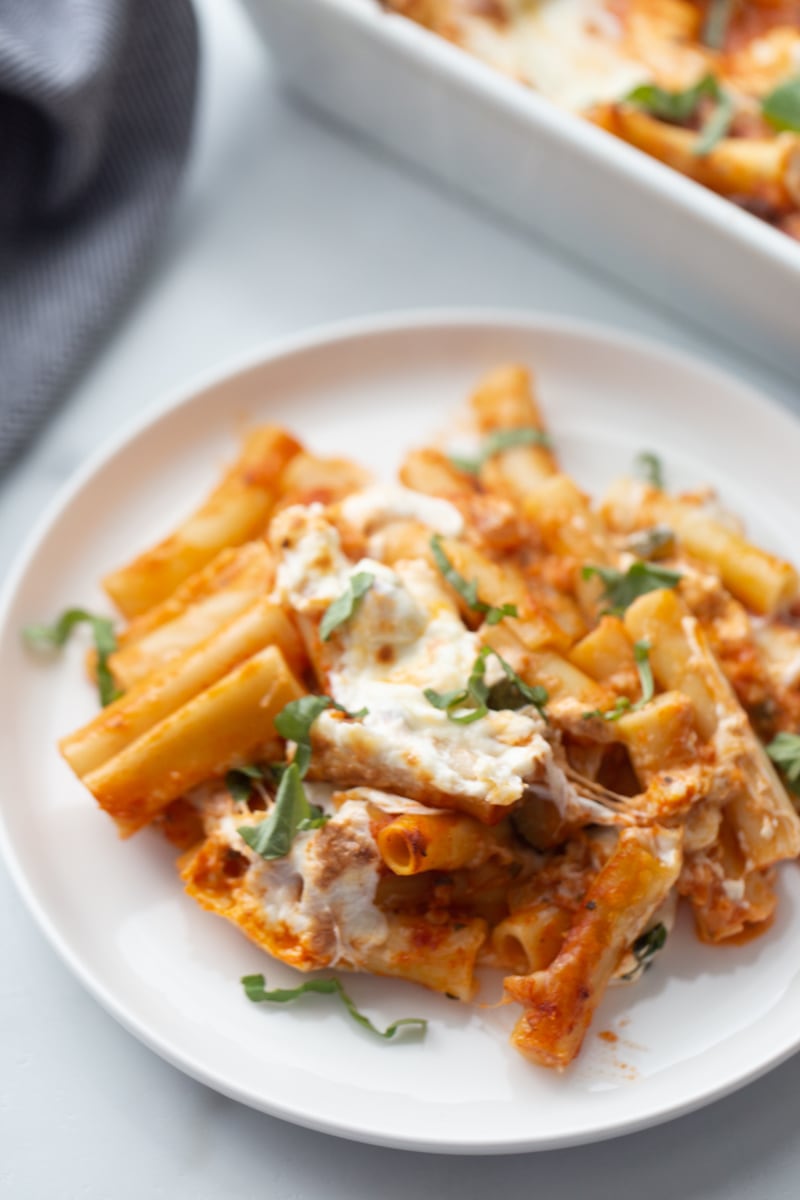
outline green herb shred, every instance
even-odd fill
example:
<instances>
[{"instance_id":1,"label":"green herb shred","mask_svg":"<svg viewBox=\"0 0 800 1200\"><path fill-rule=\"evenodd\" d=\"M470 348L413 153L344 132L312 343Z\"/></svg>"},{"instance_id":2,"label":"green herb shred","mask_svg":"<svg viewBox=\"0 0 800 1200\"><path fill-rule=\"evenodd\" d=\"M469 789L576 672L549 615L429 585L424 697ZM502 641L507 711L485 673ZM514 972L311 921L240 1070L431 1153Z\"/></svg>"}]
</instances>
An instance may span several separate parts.
<instances>
[{"instance_id":1,"label":"green herb shred","mask_svg":"<svg viewBox=\"0 0 800 1200\"><path fill-rule=\"evenodd\" d=\"M64 646L77 625L84 623L90 625L97 654L97 684L101 705L107 706L122 695L121 691L117 688L108 663L109 658L118 648L112 620L97 616L83 609L74 608L64 611L53 625L35 624L27 626L22 632L27 644L38 649L59 648Z\"/></svg>"},{"instance_id":2,"label":"green herb shred","mask_svg":"<svg viewBox=\"0 0 800 1200\"><path fill-rule=\"evenodd\" d=\"M782 83L766 96L762 102L762 115L776 130L800 132L800 75Z\"/></svg>"},{"instance_id":3,"label":"green herb shred","mask_svg":"<svg viewBox=\"0 0 800 1200\"><path fill-rule=\"evenodd\" d=\"M673 92L652 84L642 84L626 95L625 100L662 120L683 126L695 116L702 101L707 98L715 102L715 107L698 134L693 151L698 156L705 156L728 131L734 115L733 103L729 95L719 84L713 75L707 74L695 84L685 89Z\"/></svg>"},{"instance_id":4,"label":"green herb shred","mask_svg":"<svg viewBox=\"0 0 800 1200\"><path fill-rule=\"evenodd\" d=\"M427 1019L417 1018L404 1018L394 1021L384 1030L379 1029L361 1012L338 978L310 979L295 988L266 990L265 976L259 974L242 977L241 981L247 998L254 1003L289 1003L309 994L337 995L354 1021L374 1035L385 1040L391 1040L402 1027L415 1030L418 1036L424 1038L428 1024Z\"/></svg>"},{"instance_id":5,"label":"green herb shred","mask_svg":"<svg viewBox=\"0 0 800 1200\"><path fill-rule=\"evenodd\" d=\"M249 800L253 790L253 784L266 778L264 770L259 766L252 764L247 764L232 769L227 772L225 778L225 787L236 803L245 803Z\"/></svg>"},{"instance_id":6,"label":"green herb shred","mask_svg":"<svg viewBox=\"0 0 800 1200\"><path fill-rule=\"evenodd\" d=\"M443 692L430 688L424 690L425 697L435 708L446 712L448 719L459 724L469 724L486 716L489 711L516 710L527 705L535 707L542 717L547 720L545 708L548 698L546 689L538 685L527 685L500 654L489 646L484 646L476 658L466 685L463 689ZM502 668L505 678L490 686L486 683L485 674L487 661L490 656L495 657Z\"/></svg>"},{"instance_id":7,"label":"green herb shred","mask_svg":"<svg viewBox=\"0 0 800 1200\"><path fill-rule=\"evenodd\" d=\"M594 576L599 577L603 583L604 595L610 606L610 613L618 615L625 611L634 600L652 591L664 588L676 588L683 576L678 572L639 560L635 562L624 572L611 568L594 565L587 565L582 568L582 579L587 580Z\"/></svg>"},{"instance_id":8,"label":"green herb shred","mask_svg":"<svg viewBox=\"0 0 800 1200\"><path fill-rule=\"evenodd\" d=\"M477 455L473 458L467 458L451 455L450 460L458 469L473 475L477 475L486 462L498 454L515 447L537 445L549 448L552 444L552 440L546 432L534 427L519 427L519 428L499 430L492 433L484 441Z\"/></svg>"},{"instance_id":9,"label":"green herb shred","mask_svg":"<svg viewBox=\"0 0 800 1200\"><path fill-rule=\"evenodd\" d=\"M659 923L642 934L634 941L631 951L636 961L636 966L633 970L622 977L625 981L631 981L637 978L650 967L655 956L664 946L668 936L666 927L663 923Z\"/></svg>"},{"instance_id":10,"label":"green herb shred","mask_svg":"<svg viewBox=\"0 0 800 1200\"><path fill-rule=\"evenodd\" d=\"M441 535L435 533L430 540L431 551L437 567L448 584L456 591L471 610L484 616L486 621L490 626L498 624L504 617L518 617L518 611L514 604L505 604L499 607L487 605L478 598L478 586L476 580L469 582L455 569L443 548Z\"/></svg>"},{"instance_id":11,"label":"green herb shred","mask_svg":"<svg viewBox=\"0 0 800 1200\"><path fill-rule=\"evenodd\" d=\"M273 721L281 737L296 743L294 760L286 766L278 765L271 768L272 773L280 775L275 801L267 816L258 824L240 826L237 831L251 848L265 859L283 858L289 853L296 833L319 828L330 819L323 810L309 803L302 783L311 761L311 727L321 713L332 707L354 719L367 715L367 708L352 714L326 695L308 695L286 705ZM226 784L236 800L243 794L245 780L251 781L261 769L247 766L228 773Z\"/></svg>"},{"instance_id":12,"label":"green herb shred","mask_svg":"<svg viewBox=\"0 0 800 1200\"><path fill-rule=\"evenodd\" d=\"M710 48L716 50L723 50L725 43L728 29L734 8L735 0L710 0L701 33L701 41Z\"/></svg>"},{"instance_id":13,"label":"green herb shred","mask_svg":"<svg viewBox=\"0 0 800 1200\"><path fill-rule=\"evenodd\" d=\"M770 744L766 747L766 751L772 761L780 768L790 788L795 794L800 795L800 735L786 732L782 732L776 735Z\"/></svg>"},{"instance_id":14,"label":"green herb shred","mask_svg":"<svg viewBox=\"0 0 800 1200\"><path fill-rule=\"evenodd\" d=\"M327 609L320 624L320 636L323 641L327 641L336 629L351 619L374 582L375 576L369 572L359 572L351 577L345 590Z\"/></svg>"},{"instance_id":15,"label":"green herb shred","mask_svg":"<svg viewBox=\"0 0 800 1200\"><path fill-rule=\"evenodd\" d=\"M663 490L665 485L663 466L661 459L654 452L640 452L635 461L637 470L643 479L654 487Z\"/></svg>"}]
</instances>

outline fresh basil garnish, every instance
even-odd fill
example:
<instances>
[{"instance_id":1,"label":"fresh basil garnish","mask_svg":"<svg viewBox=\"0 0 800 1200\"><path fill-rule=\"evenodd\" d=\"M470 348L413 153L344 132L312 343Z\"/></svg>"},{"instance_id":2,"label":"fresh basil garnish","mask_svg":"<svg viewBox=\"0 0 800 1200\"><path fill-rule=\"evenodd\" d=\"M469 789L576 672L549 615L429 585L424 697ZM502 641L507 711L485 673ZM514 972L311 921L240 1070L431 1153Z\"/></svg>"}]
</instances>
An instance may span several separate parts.
<instances>
[{"instance_id":1,"label":"fresh basil garnish","mask_svg":"<svg viewBox=\"0 0 800 1200\"><path fill-rule=\"evenodd\" d=\"M484 677L486 660L490 652L489 647L484 647L478 655L474 663L465 688L459 691L452 691L441 693L429 688L424 690L425 697L435 708L445 711L449 721L460 724L470 724L486 716L489 710L487 702L489 693L489 689ZM471 704L473 706L465 713L457 711Z\"/></svg>"},{"instance_id":2,"label":"fresh basil garnish","mask_svg":"<svg viewBox=\"0 0 800 1200\"><path fill-rule=\"evenodd\" d=\"M698 156L706 155L728 131L734 114L733 104L730 97L713 75L708 74L692 86L678 91L670 91L653 84L640 85L625 97L626 102L644 110L661 120L675 124L684 125L695 116L701 101L706 98L714 101L716 106L698 134L693 151Z\"/></svg>"},{"instance_id":3,"label":"fresh basil garnish","mask_svg":"<svg viewBox=\"0 0 800 1200\"><path fill-rule=\"evenodd\" d=\"M435 533L429 542L434 560L439 570L446 581L461 597L471 610L484 616L488 625L496 625L505 617L518 617L518 611L515 604L505 604L499 607L487 605L478 598L478 585L476 580L469 582L454 568L443 549L441 535Z\"/></svg>"},{"instance_id":4,"label":"fresh basil garnish","mask_svg":"<svg viewBox=\"0 0 800 1200\"><path fill-rule=\"evenodd\" d=\"M360 1011L338 978L310 979L295 988L266 990L265 976L259 974L242 977L241 981L247 998L254 1003L270 1002L275 1003L288 1003L308 994L338 995L353 1020L379 1038L390 1041L401 1027L415 1028L421 1038L425 1036L428 1023L426 1019L418 1018L404 1018L394 1021L384 1031L378 1028Z\"/></svg>"},{"instance_id":5,"label":"fresh basil garnish","mask_svg":"<svg viewBox=\"0 0 800 1200\"><path fill-rule=\"evenodd\" d=\"M274 719L275 728L282 737L295 743L296 747L293 762L284 767L272 766L271 771L280 777L274 803L267 816L258 825L242 825L237 831L251 848L267 860L285 857L289 852L296 833L322 827L330 818L319 808L309 803L302 782L311 761L311 727L321 713L332 707L352 718L359 718L367 715L367 708L352 714L325 695L307 695L286 705ZM230 777L237 771L227 773L226 783L235 799L243 792L245 779L252 780L260 769L256 767L238 768L241 779L234 779L232 789Z\"/></svg>"},{"instance_id":6,"label":"fresh basil garnish","mask_svg":"<svg viewBox=\"0 0 800 1200\"><path fill-rule=\"evenodd\" d=\"M634 656L642 692L641 698L633 704L626 696L618 697L613 708L605 711L597 709L583 714L583 719L599 717L607 721L616 721L629 712L638 711L647 705L655 694L654 680L651 665L649 659L650 643L644 639L634 643Z\"/></svg>"},{"instance_id":7,"label":"fresh basil garnish","mask_svg":"<svg viewBox=\"0 0 800 1200\"><path fill-rule=\"evenodd\" d=\"M310 762L311 752L310 730L314 722L321 713L332 706L333 702L330 697L323 695L306 695L298 700L289 703L274 719L275 728L283 738L296 744L296 749L293 761L299 771L301 778L305 776Z\"/></svg>"},{"instance_id":8,"label":"fresh basil garnish","mask_svg":"<svg viewBox=\"0 0 800 1200\"><path fill-rule=\"evenodd\" d=\"M252 793L254 782L261 781L267 777L265 771L259 766L252 764L247 764L227 771L225 778L225 785L229 793L236 803L247 803Z\"/></svg>"},{"instance_id":9,"label":"fresh basil garnish","mask_svg":"<svg viewBox=\"0 0 800 1200\"><path fill-rule=\"evenodd\" d=\"M642 934L634 941L631 951L636 961L636 967L621 978L626 981L631 981L639 977L643 972L649 968L655 955L664 947L668 936L666 927L663 923L659 923Z\"/></svg>"},{"instance_id":10,"label":"fresh basil garnish","mask_svg":"<svg viewBox=\"0 0 800 1200\"><path fill-rule=\"evenodd\" d=\"M327 641L335 630L350 619L357 610L367 592L375 581L375 575L366 571L357 573L350 578L346 590L327 608L320 625L320 636L323 641Z\"/></svg>"},{"instance_id":11,"label":"fresh basil garnish","mask_svg":"<svg viewBox=\"0 0 800 1200\"><path fill-rule=\"evenodd\" d=\"M330 818L321 809L309 803L302 782L302 776L296 763L292 763L283 774L272 808L266 818L256 825L246 825L238 827L238 833L249 846L265 860L281 859L289 854L296 833L322 827Z\"/></svg>"},{"instance_id":12,"label":"fresh basil garnish","mask_svg":"<svg viewBox=\"0 0 800 1200\"><path fill-rule=\"evenodd\" d=\"M800 795L800 735L786 732L782 732L776 735L770 744L766 746L766 751L770 758L781 770L790 788L795 794Z\"/></svg>"},{"instance_id":13,"label":"fresh basil garnish","mask_svg":"<svg viewBox=\"0 0 800 1200\"><path fill-rule=\"evenodd\" d=\"M648 562L636 561L623 573L616 569L593 565L587 565L582 568L581 575L585 581L596 575L602 580L605 598L609 603L611 612L616 615L622 613L636 599L652 591L664 588L675 588L683 577L680 573Z\"/></svg>"},{"instance_id":14,"label":"fresh basil garnish","mask_svg":"<svg viewBox=\"0 0 800 1200\"><path fill-rule=\"evenodd\" d=\"M460 470L476 476L488 460L506 450L520 446L538 445L549 448L552 444L552 440L546 432L534 427L520 427L512 429L498 430L489 435L482 444L476 456L471 458L449 455L450 461Z\"/></svg>"},{"instance_id":15,"label":"fresh basil garnish","mask_svg":"<svg viewBox=\"0 0 800 1200\"><path fill-rule=\"evenodd\" d=\"M653 673L649 657L651 646L648 640L643 639L634 643L634 655L642 691L641 699L634 705L635 709L642 708L652 700L655 692Z\"/></svg>"},{"instance_id":16,"label":"fresh basil garnish","mask_svg":"<svg viewBox=\"0 0 800 1200\"><path fill-rule=\"evenodd\" d=\"M97 654L97 684L101 705L107 706L122 695L121 691L117 688L108 664L109 656L117 650L117 642L112 620L97 616L83 609L74 608L64 611L53 625L35 624L27 626L23 631L23 635L28 644L37 648L60 648L64 646L76 626L83 623L90 625Z\"/></svg>"},{"instance_id":17,"label":"fresh basil garnish","mask_svg":"<svg viewBox=\"0 0 800 1200\"><path fill-rule=\"evenodd\" d=\"M732 98L727 91L720 89L716 107L705 122L692 148L692 152L695 156L702 157L710 153L714 148L728 133L735 114L735 110Z\"/></svg>"},{"instance_id":18,"label":"fresh basil garnish","mask_svg":"<svg viewBox=\"0 0 800 1200\"><path fill-rule=\"evenodd\" d=\"M505 659L493 648L484 645L476 658L465 688L442 693L426 688L423 694L436 709L446 712L448 719L458 724L469 724L487 715L488 711L516 710L527 705L535 706L542 717L547 720L545 708L548 698L547 690L538 685L531 686L524 682ZM489 656L494 656L501 665L505 678L490 686L485 682L485 669ZM457 711L471 705L470 711L463 713Z\"/></svg>"},{"instance_id":19,"label":"fresh basil garnish","mask_svg":"<svg viewBox=\"0 0 800 1200\"><path fill-rule=\"evenodd\" d=\"M652 486L664 490L664 476L662 460L654 452L642 452L636 457L635 464L637 469L642 478Z\"/></svg>"},{"instance_id":20,"label":"fresh basil garnish","mask_svg":"<svg viewBox=\"0 0 800 1200\"><path fill-rule=\"evenodd\" d=\"M776 130L800 132L800 75L779 85L765 97L762 103L762 115Z\"/></svg>"},{"instance_id":21,"label":"fresh basil garnish","mask_svg":"<svg viewBox=\"0 0 800 1200\"><path fill-rule=\"evenodd\" d=\"M633 533L626 540L625 547L640 559L649 559L660 556L674 547L675 535L672 529L663 524L658 524L650 528Z\"/></svg>"},{"instance_id":22,"label":"fresh basil garnish","mask_svg":"<svg viewBox=\"0 0 800 1200\"><path fill-rule=\"evenodd\" d=\"M734 6L735 0L710 0L701 32L701 41L707 46L715 50L723 49Z\"/></svg>"},{"instance_id":23,"label":"fresh basil garnish","mask_svg":"<svg viewBox=\"0 0 800 1200\"><path fill-rule=\"evenodd\" d=\"M535 707L541 716L547 721L545 706L549 698L547 690L542 685L529 685L517 674L506 660L495 650L491 650L491 654L497 659L506 677L490 687L487 703L491 710L515 710L528 705Z\"/></svg>"}]
</instances>

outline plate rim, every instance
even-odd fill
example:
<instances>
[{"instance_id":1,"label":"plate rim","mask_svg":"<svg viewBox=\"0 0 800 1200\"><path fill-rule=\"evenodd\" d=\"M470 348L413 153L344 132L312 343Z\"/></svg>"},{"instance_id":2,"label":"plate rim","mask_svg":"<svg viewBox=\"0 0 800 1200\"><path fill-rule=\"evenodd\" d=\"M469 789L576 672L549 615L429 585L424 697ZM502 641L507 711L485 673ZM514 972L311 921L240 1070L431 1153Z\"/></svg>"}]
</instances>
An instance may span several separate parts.
<instances>
[{"instance_id":1,"label":"plate rim","mask_svg":"<svg viewBox=\"0 0 800 1200\"><path fill-rule=\"evenodd\" d=\"M354 340L384 335L421 333L481 327L589 339L611 349L632 352L675 364L761 408L771 409L773 417L800 433L798 418L774 397L729 372L669 343L599 322L536 310L498 307L447 307L402 310L366 316L355 316L268 339L218 365L195 374L185 384L168 389L106 439L62 483L25 536L14 557L0 593L0 631L4 630L17 592L53 522L91 480L126 444L167 416L192 405L199 396L237 376L279 360ZM61 935L18 858L0 805L0 858L31 916L53 950L91 996L136 1039L191 1078L242 1104L309 1129L361 1143L419 1152L464 1155L496 1155L547 1150L609 1140L676 1119L738 1091L800 1051L800 1027L794 1044L784 1045L734 1079L711 1084L688 1099L668 1100L660 1110L569 1133L529 1139L495 1137L480 1142L413 1135L383 1135L339 1118L323 1117L227 1083L187 1052L175 1050L168 1038L128 1009L127 1003L95 976L92 969Z\"/></svg>"}]
</instances>

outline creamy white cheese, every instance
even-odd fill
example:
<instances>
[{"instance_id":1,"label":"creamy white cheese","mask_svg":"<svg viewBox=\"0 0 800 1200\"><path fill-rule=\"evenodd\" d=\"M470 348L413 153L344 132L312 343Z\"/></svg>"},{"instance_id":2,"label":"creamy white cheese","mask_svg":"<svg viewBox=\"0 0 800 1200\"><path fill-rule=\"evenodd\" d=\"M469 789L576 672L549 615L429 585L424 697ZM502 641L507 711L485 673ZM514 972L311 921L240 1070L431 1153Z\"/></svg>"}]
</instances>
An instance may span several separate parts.
<instances>
[{"instance_id":1,"label":"creamy white cheese","mask_svg":"<svg viewBox=\"0 0 800 1200\"><path fill-rule=\"evenodd\" d=\"M366 803L391 815L403 813L428 814L444 812L447 810L437 809L406 797L368 787L362 787L349 790L348 795L354 799Z\"/></svg>"},{"instance_id":2,"label":"creamy white cheese","mask_svg":"<svg viewBox=\"0 0 800 1200\"><path fill-rule=\"evenodd\" d=\"M350 495L341 503L341 513L345 521L356 529L365 533L396 520L414 520L445 536L458 536L463 530L463 520L457 509L448 501L411 490L398 485L376 485Z\"/></svg>"},{"instance_id":3,"label":"creamy white cheese","mask_svg":"<svg viewBox=\"0 0 800 1200\"><path fill-rule=\"evenodd\" d=\"M800 680L800 652L783 665L780 677L781 684L787 688L793 688Z\"/></svg>"},{"instance_id":4,"label":"creamy white cheese","mask_svg":"<svg viewBox=\"0 0 800 1200\"><path fill-rule=\"evenodd\" d=\"M353 565L344 557L336 529L326 520L321 505L288 509L274 521L270 539L279 557L276 592L280 601L303 613L322 610L345 589L349 576L367 571L374 581L351 617L336 630L336 660L328 679L328 691L336 702L350 712L369 710L358 722L342 721L337 713L322 713L315 724L315 738L342 751L378 759L389 775L412 776L437 791L507 805L521 798L526 781L553 752L542 735L543 721L536 712L493 712L469 725L455 723L425 697L425 688L444 692L464 689L482 645L477 635L465 627L436 570L424 560L400 562L392 569L368 557ZM501 667L491 658L485 667L489 685L501 677Z\"/></svg>"},{"instance_id":5,"label":"creamy white cheese","mask_svg":"<svg viewBox=\"0 0 800 1200\"><path fill-rule=\"evenodd\" d=\"M525 781L550 754L550 747L541 735L543 724L538 715L518 712L493 712L469 725L455 723L424 696L425 688L446 693L464 688L481 647L479 637L464 627L458 613L443 594L437 574L427 563L417 560L397 564L392 587L372 589L342 635L343 652L330 678L331 695L349 711L369 710L358 725L339 720L335 715L323 713L316 724L316 735L343 750L364 753L365 741L391 774L411 771L435 789L453 795L488 799L490 803L507 804L521 797ZM486 667L487 683L500 679L500 666L491 658ZM381 655L381 644L389 653Z\"/></svg>"},{"instance_id":6,"label":"creamy white cheese","mask_svg":"<svg viewBox=\"0 0 800 1200\"><path fill-rule=\"evenodd\" d=\"M471 52L507 73L526 82L556 103L577 113L599 102L617 100L649 77L646 68L627 54L622 45L622 30L604 0L539 0L534 3L512 3L509 23L500 23L479 15L459 17L462 42Z\"/></svg>"},{"instance_id":7,"label":"creamy white cheese","mask_svg":"<svg viewBox=\"0 0 800 1200\"><path fill-rule=\"evenodd\" d=\"M745 896L745 884L744 879L733 879L727 878L722 881L722 889L727 899L735 903L741 902Z\"/></svg>"},{"instance_id":8,"label":"creamy white cheese","mask_svg":"<svg viewBox=\"0 0 800 1200\"><path fill-rule=\"evenodd\" d=\"M332 967L341 959L357 963L367 947L384 943L388 935L387 919L374 903L379 874L379 856L372 836L368 811L362 801L346 801L323 829L296 834L289 853L284 859L264 860L247 846L236 830L242 818L227 817L220 823L219 832L230 845L249 858L251 865L248 877L249 888L258 896L268 925L273 928L284 927L306 945L313 936L319 939L314 951L317 956L325 956ZM343 844L331 858L326 852L340 831L343 836ZM321 947L327 942L327 954Z\"/></svg>"},{"instance_id":9,"label":"creamy white cheese","mask_svg":"<svg viewBox=\"0 0 800 1200\"><path fill-rule=\"evenodd\" d=\"M339 596L346 586L349 564L341 549L338 531L325 518L323 505L316 503L309 506L293 506L286 509L273 520L270 530L270 543L279 558L273 597L277 603L288 604L298 612L309 612L323 609Z\"/></svg>"}]
</instances>

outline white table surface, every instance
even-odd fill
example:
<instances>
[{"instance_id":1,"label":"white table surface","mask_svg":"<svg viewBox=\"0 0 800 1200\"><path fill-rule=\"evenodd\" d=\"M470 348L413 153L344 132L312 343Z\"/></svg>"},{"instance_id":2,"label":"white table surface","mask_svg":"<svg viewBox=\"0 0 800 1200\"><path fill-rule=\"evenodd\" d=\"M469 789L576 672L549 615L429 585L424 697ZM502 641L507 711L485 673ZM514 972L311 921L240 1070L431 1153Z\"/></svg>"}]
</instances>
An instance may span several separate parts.
<instances>
[{"instance_id":1,"label":"white table surface","mask_svg":"<svg viewBox=\"0 0 800 1200\"><path fill-rule=\"evenodd\" d=\"M346 316L414 307L503 305L568 313L647 333L717 361L800 411L800 395L790 380L693 330L549 248L501 227L485 214L435 190L375 150L290 104L234 0L198 0L205 50L196 143L186 185L156 260L102 351L37 443L0 487L0 566L6 568L42 509L72 470L145 404L202 373L284 333ZM477 1197L504 1192L613 1200L640 1192L655 1200L776 1200L800 1195L800 1143L797 1139L800 1057L730 1098L660 1128L594 1146L525 1157L456 1159L363 1147L303 1130L243 1108L181 1075L128 1035L75 982L36 929L6 875L0 872L0 1196L13 1200L139 1200L146 1197L207 1200L247 1193L279 1200L348 1200L352 1197Z\"/></svg>"}]
</instances>

